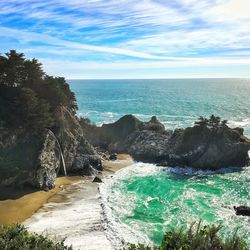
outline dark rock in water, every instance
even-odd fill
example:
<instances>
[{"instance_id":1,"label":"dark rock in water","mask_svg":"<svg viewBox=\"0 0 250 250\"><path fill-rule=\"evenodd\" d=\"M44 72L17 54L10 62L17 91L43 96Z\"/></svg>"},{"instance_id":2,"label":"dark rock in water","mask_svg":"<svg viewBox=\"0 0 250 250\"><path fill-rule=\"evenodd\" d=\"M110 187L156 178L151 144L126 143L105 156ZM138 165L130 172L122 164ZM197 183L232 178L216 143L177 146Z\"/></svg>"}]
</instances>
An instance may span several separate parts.
<instances>
[{"instance_id":1,"label":"dark rock in water","mask_svg":"<svg viewBox=\"0 0 250 250\"><path fill-rule=\"evenodd\" d=\"M153 162L158 163L164 161L168 162L168 166L188 166L199 169L211 169L213 170L224 167L238 167L247 165L249 161L248 152L250 148L250 143L239 134L237 130L226 128L228 129L214 131L208 128L203 128L196 126L188 128L175 130L173 133L166 134L162 133L161 134L150 131L138 131L129 136L124 142L125 148L134 158L136 160L147 162Z\"/></svg>"},{"instance_id":2,"label":"dark rock in water","mask_svg":"<svg viewBox=\"0 0 250 250\"><path fill-rule=\"evenodd\" d=\"M109 157L109 160L113 160L111 161L116 160L117 160L117 154L115 152L113 155L112 153Z\"/></svg>"},{"instance_id":3,"label":"dark rock in water","mask_svg":"<svg viewBox=\"0 0 250 250\"><path fill-rule=\"evenodd\" d=\"M159 162L161 163L157 163L156 166L164 167L168 166L168 163L166 162Z\"/></svg>"},{"instance_id":4,"label":"dark rock in water","mask_svg":"<svg viewBox=\"0 0 250 250\"><path fill-rule=\"evenodd\" d=\"M93 182L100 183L102 183L102 180L98 177L96 176L93 180Z\"/></svg>"},{"instance_id":5,"label":"dark rock in water","mask_svg":"<svg viewBox=\"0 0 250 250\"><path fill-rule=\"evenodd\" d=\"M239 167L246 166L249 162L248 152L250 149L250 140L243 135L244 130L241 128L232 129L225 125L208 126L200 123L185 129L177 129L173 131L165 130L164 125L159 122L155 116L148 122L142 122L132 115L128 115L121 118L116 122L111 124L107 124L93 130L92 136L88 129L89 140L98 146L102 147L103 145L110 150L121 153L129 153L137 161L157 163L167 162L168 166L192 167L198 169L207 169L214 170L225 167ZM97 144L101 141L103 144Z\"/></svg>"},{"instance_id":6,"label":"dark rock in water","mask_svg":"<svg viewBox=\"0 0 250 250\"><path fill-rule=\"evenodd\" d=\"M236 215L249 216L250 216L250 207L244 206L237 206L239 207L234 206L234 210L236 211Z\"/></svg>"}]
</instances>

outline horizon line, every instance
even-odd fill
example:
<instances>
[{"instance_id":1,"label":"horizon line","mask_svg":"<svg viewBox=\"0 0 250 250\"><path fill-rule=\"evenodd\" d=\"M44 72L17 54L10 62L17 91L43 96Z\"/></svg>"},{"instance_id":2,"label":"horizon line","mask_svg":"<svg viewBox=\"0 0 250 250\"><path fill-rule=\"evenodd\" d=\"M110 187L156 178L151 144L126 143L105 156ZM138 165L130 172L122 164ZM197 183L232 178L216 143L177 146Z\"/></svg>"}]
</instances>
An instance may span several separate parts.
<instances>
[{"instance_id":1,"label":"horizon line","mask_svg":"<svg viewBox=\"0 0 250 250\"><path fill-rule=\"evenodd\" d=\"M170 80L193 79L197 80L202 79L242 79L246 80L249 79L250 81L250 76L248 77L181 77L163 78L66 78L65 76L65 80Z\"/></svg>"}]
</instances>

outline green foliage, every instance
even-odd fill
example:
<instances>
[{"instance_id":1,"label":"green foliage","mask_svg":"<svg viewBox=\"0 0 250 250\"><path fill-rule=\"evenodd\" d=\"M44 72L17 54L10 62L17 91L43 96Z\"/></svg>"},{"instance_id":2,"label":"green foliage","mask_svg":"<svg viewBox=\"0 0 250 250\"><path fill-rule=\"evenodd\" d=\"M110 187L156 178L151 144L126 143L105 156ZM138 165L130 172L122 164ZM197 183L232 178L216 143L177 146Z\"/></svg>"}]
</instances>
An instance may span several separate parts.
<instances>
[{"instance_id":1,"label":"green foliage","mask_svg":"<svg viewBox=\"0 0 250 250\"><path fill-rule=\"evenodd\" d=\"M50 107L49 103L44 100L45 99L38 98L37 94L31 89L27 88L22 88L18 97L17 98L18 114L20 123L25 125L26 128L35 131L38 129L36 128L41 128L52 127L54 124L54 120L50 111Z\"/></svg>"},{"instance_id":2,"label":"green foliage","mask_svg":"<svg viewBox=\"0 0 250 250\"><path fill-rule=\"evenodd\" d=\"M215 130L219 128L226 128L227 126L227 122L229 121L225 120L222 120L221 122L221 118L217 116L217 117L213 115L212 115L208 118L210 119L205 118L202 116L199 117L198 121L195 122L195 125L202 127L207 127L213 130Z\"/></svg>"},{"instance_id":3,"label":"green foliage","mask_svg":"<svg viewBox=\"0 0 250 250\"><path fill-rule=\"evenodd\" d=\"M177 230L174 229L166 233L163 238L162 242L160 246L155 246L151 247L142 245L143 244L136 245L132 244L127 247L129 248L123 248L129 250L151 250L149 249L158 250L247 250L248 247L245 241L237 235L237 231L233 236L229 237L224 241L218 234L222 227L223 226L213 226L215 225L207 226L202 226L200 221L196 227L193 223L187 231L181 229Z\"/></svg>"},{"instance_id":4,"label":"green foliage","mask_svg":"<svg viewBox=\"0 0 250 250\"><path fill-rule=\"evenodd\" d=\"M60 118L58 110L60 110L62 106L66 108L74 115L77 109L76 99L74 94L70 89L64 78L60 77L53 77L45 74L40 63L35 59L29 60L25 58L24 54L11 50L10 52L0 56L0 127L15 128L24 128L38 134L46 128L49 128L55 131L60 123Z\"/></svg>"},{"instance_id":5,"label":"green foliage","mask_svg":"<svg viewBox=\"0 0 250 250\"><path fill-rule=\"evenodd\" d=\"M95 123L92 122L89 118L81 117L79 118L79 122L82 128L84 129L89 128L96 127Z\"/></svg>"},{"instance_id":6,"label":"green foliage","mask_svg":"<svg viewBox=\"0 0 250 250\"><path fill-rule=\"evenodd\" d=\"M65 246L63 241L58 243L56 243L49 239L41 235L40 235L33 233L28 232L26 228L23 226L19 224L12 226L6 226L0 225L0 249L7 250L16 250L20 249L25 250L72 250L72 247L69 247Z\"/></svg>"},{"instance_id":7,"label":"green foliage","mask_svg":"<svg viewBox=\"0 0 250 250\"><path fill-rule=\"evenodd\" d=\"M81 117L79 119L80 124L84 124L82 125L86 124L90 125L91 124L91 120L89 118Z\"/></svg>"},{"instance_id":8,"label":"green foliage","mask_svg":"<svg viewBox=\"0 0 250 250\"><path fill-rule=\"evenodd\" d=\"M1 56L0 59L0 66L1 64L0 71L0 84L4 84L11 87L18 86L24 82L25 78L25 73L24 75L25 67L25 63L24 54L22 53L16 53L16 51L12 50L10 52L5 54L6 56L7 57Z\"/></svg>"}]
</instances>

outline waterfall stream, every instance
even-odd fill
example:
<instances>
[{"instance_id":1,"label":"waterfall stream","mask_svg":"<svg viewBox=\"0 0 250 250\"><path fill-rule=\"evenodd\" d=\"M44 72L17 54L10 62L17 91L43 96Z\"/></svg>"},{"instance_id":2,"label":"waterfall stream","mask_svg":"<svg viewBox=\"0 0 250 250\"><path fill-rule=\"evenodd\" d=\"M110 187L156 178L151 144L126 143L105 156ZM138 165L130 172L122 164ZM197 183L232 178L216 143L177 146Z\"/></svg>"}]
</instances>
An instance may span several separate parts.
<instances>
[{"instance_id":1,"label":"waterfall stream","mask_svg":"<svg viewBox=\"0 0 250 250\"><path fill-rule=\"evenodd\" d=\"M61 147L59 142L54 133L50 130L48 130L50 134L54 137L57 143L59 150L62 163L65 176L67 176L66 165L65 167L65 162Z\"/></svg>"}]
</instances>

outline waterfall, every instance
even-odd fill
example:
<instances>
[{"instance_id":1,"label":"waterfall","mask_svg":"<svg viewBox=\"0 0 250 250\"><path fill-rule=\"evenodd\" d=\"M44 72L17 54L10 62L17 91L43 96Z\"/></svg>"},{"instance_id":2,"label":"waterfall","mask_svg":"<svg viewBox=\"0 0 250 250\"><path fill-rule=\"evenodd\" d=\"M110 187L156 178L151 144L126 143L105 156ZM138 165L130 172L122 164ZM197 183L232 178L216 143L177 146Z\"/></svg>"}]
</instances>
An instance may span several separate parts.
<instances>
[{"instance_id":1,"label":"waterfall","mask_svg":"<svg viewBox=\"0 0 250 250\"><path fill-rule=\"evenodd\" d=\"M57 143L59 150L61 158L62 163L65 176L67 176L66 168L65 163L64 157L62 151L60 144L54 133L50 130L48 128L49 133L54 137Z\"/></svg>"}]
</instances>

